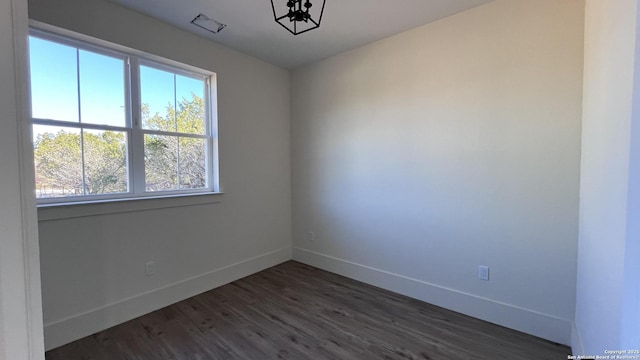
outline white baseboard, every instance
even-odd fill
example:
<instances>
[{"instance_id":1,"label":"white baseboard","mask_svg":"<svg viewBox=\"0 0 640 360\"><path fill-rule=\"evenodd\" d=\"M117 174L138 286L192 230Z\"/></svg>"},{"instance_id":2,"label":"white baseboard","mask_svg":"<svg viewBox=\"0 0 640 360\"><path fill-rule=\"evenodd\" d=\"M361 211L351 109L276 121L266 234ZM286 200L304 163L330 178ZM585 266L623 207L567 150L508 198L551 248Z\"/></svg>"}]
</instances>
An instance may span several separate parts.
<instances>
[{"instance_id":1,"label":"white baseboard","mask_svg":"<svg viewBox=\"0 0 640 360\"><path fill-rule=\"evenodd\" d=\"M500 302L423 281L330 256L306 249L294 247L293 252L293 259L300 262L398 293L467 315L565 345L570 345L572 338L572 325L571 321L510 304Z\"/></svg>"},{"instance_id":2,"label":"white baseboard","mask_svg":"<svg viewBox=\"0 0 640 360\"><path fill-rule=\"evenodd\" d=\"M576 355L581 355L585 354L582 343L581 339L580 334L575 323L573 323L572 326L571 342L572 354L578 356Z\"/></svg>"},{"instance_id":3,"label":"white baseboard","mask_svg":"<svg viewBox=\"0 0 640 360\"><path fill-rule=\"evenodd\" d=\"M291 248L287 247L244 260L188 279L98 308L63 319L49 323L44 325L45 345L47 350L55 348L159 309L242 278L287 261L291 259Z\"/></svg>"}]
</instances>

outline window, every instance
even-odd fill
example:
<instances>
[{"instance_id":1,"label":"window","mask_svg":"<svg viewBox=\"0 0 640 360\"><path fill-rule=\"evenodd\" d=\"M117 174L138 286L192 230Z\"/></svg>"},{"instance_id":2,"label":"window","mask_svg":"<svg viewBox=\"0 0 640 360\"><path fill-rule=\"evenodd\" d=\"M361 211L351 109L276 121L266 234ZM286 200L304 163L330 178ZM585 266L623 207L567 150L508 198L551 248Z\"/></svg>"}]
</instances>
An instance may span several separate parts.
<instances>
[{"instance_id":1,"label":"window","mask_svg":"<svg viewBox=\"0 0 640 360\"><path fill-rule=\"evenodd\" d=\"M210 192L217 191L215 164L215 147L212 94L213 74L148 55L117 50L43 32L33 29L30 38L30 59L33 139L36 180L36 195L40 203L56 203Z\"/></svg>"}]
</instances>

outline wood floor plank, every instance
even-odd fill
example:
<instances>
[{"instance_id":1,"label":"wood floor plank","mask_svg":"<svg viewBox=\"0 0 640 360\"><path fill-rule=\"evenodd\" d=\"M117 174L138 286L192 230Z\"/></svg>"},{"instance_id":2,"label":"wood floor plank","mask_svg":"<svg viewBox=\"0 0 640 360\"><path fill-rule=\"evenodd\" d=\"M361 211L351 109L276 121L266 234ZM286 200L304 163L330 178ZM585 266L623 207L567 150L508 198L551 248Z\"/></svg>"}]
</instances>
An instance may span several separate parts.
<instances>
[{"instance_id":1,"label":"wood floor plank","mask_svg":"<svg viewBox=\"0 0 640 360\"><path fill-rule=\"evenodd\" d=\"M47 360L176 360L242 359L257 360L282 359L319 359L464 360L469 359L550 360L565 359L571 350L567 347L463 315L293 261L277 266L45 353Z\"/></svg>"}]
</instances>

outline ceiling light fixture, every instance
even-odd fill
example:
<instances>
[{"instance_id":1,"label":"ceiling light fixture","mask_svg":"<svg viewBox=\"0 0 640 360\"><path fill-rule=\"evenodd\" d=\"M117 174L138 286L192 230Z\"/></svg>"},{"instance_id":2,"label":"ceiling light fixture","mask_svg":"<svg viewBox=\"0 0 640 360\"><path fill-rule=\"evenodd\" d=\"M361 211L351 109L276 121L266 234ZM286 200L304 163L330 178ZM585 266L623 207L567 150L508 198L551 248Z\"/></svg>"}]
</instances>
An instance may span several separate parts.
<instances>
[{"instance_id":1,"label":"ceiling light fixture","mask_svg":"<svg viewBox=\"0 0 640 360\"><path fill-rule=\"evenodd\" d=\"M294 35L297 35L320 27L320 23L323 15L326 0L317 0L322 2L321 6L313 6L310 0L271 0L275 21Z\"/></svg>"},{"instance_id":2,"label":"ceiling light fixture","mask_svg":"<svg viewBox=\"0 0 640 360\"><path fill-rule=\"evenodd\" d=\"M227 26L227 25L210 18L203 14L198 14L191 22L191 23L212 33L217 34Z\"/></svg>"}]
</instances>

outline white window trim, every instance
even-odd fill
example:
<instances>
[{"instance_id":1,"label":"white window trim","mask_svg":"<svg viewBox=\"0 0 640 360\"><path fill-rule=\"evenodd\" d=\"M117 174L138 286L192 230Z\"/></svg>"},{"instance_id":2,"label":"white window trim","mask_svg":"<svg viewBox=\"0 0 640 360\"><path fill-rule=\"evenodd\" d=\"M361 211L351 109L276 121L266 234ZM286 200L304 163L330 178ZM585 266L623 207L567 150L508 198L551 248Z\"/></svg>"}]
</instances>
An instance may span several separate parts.
<instances>
[{"instance_id":1,"label":"white window trim","mask_svg":"<svg viewBox=\"0 0 640 360\"><path fill-rule=\"evenodd\" d=\"M165 195L153 197L129 198L90 201L84 202L72 202L57 204L40 204L38 207L38 218L39 222L56 220L97 216L102 215L144 211L157 209L181 207L221 203L224 193L220 192L214 193L183 194L177 195Z\"/></svg>"},{"instance_id":2,"label":"white window trim","mask_svg":"<svg viewBox=\"0 0 640 360\"><path fill-rule=\"evenodd\" d=\"M41 220L49 220L154 209L161 208L186 206L220 202L220 184L218 150L217 109L216 73L210 71L89 36L30 19L29 24L30 35L52 40L73 46L82 48L102 54L118 57L131 57L133 62L149 65L160 69L164 68L176 73L194 77L207 78L205 97L208 118L206 122L207 131L209 135L207 145L209 149L207 167L208 187L201 189L189 189L169 191L145 192L50 198L38 199L38 212ZM129 132L140 131L141 125L136 126L133 119L135 108L140 106L133 104L138 96L137 89L139 85L127 78L128 86L125 87L127 105L130 110L127 116L127 124ZM130 171L144 169L130 161ZM144 177L132 176L128 179L133 182ZM132 144L129 144L129 156L132 156ZM109 128L99 124L96 128ZM87 128L94 127L89 124L83 124ZM55 121L58 126L65 123ZM33 118L28 118L31 124Z\"/></svg>"}]
</instances>

